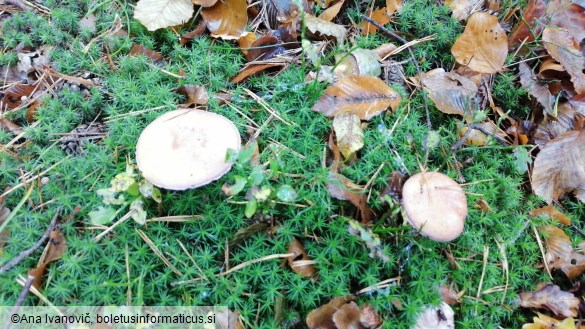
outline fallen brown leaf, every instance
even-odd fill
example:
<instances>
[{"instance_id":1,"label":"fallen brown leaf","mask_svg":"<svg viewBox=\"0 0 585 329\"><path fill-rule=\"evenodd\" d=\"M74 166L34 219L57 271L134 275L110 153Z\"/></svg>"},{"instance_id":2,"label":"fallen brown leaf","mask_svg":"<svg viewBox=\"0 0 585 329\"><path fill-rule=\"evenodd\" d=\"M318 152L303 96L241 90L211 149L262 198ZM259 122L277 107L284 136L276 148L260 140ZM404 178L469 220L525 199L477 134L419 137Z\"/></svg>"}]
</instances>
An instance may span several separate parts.
<instances>
[{"instance_id":1,"label":"fallen brown leaf","mask_svg":"<svg viewBox=\"0 0 585 329\"><path fill-rule=\"evenodd\" d=\"M444 113L451 114L457 114L463 116L468 122L473 120L473 111L475 99L478 89L474 82L454 72L446 72L441 67L422 74L420 80L422 84L429 92L429 96L439 110Z\"/></svg>"},{"instance_id":2,"label":"fallen brown leaf","mask_svg":"<svg viewBox=\"0 0 585 329\"><path fill-rule=\"evenodd\" d=\"M391 21L390 17L388 16L386 8L379 8L372 11L368 16L370 18L376 22L383 26L387 24ZM359 26L362 35L369 35L377 33L378 28L372 24L365 20Z\"/></svg>"},{"instance_id":3,"label":"fallen brown leaf","mask_svg":"<svg viewBox=\"0 0 585 329\"><path fill-rule=\"evenodd\" d=\"M546 235L545 240L547 251L545 255L545 260L550 268L559 269L571 280L573 280L585 272L585 255L577 252L573 249L571 240L562 229L554 226L547 226L542 229Z\"/></svg>"},{"instance_id":4,"label":"fallen brown leaf","mask_svg":"<svg viewBox=\"0 0 585 329\"><path fill-rule=\"evenodd\" d=\"M193 105L204 105L209 101L209 97L204 87L202 86L189 85L185 85L178 88L177 93L181 94L181 95L185 96L185 102L179 106L185 107L189 107Z\"/></svg>"},{"instance_id":5,"label":"fallen brown leaf","mask_svg":"<svg viewBox=\"0 0 585 329\"><path fill-rule=\"evenodd\" d=\"M461 302L460 300L461 296L451 287L449 286L443 285L439 287L439 291L444 302L448 304L448 305L452 305L457 304Z\"/></svg>"},{"instance_id":6,"label":"fallen brown leaf","mask_svg":"<svg viewBox=\"0 0 585 329\"><path fill-rule=\"evenodd\" d=\"M327 188L331 196L339 200L345 201L349 201L360 210L362 221L364 223L370 222L374 214L367 204L367 196L363 193L363 189L341 174L332 172L330 172L328 177Z\"/></svg>"},{"instance_id":7,"label":"fallen brown leaf","mask_svg":"<svg viewBox=\"0 0 585 329\"><path fill-rule=\"evenodd\" d=\"M28 275L32 276L34 277L33 286L40 290L42 283L42 278L44 274L45 270L49 263L54 261L60 259L67 249L66 245L66 241L63 235L58 228L50 233L47 245L46 250L43 254L44 256L39 261L40 265L35 268L28 271Z\"/></svg>"},{"instance_id":8,"label":"fallen brown leaf","mask_svg":"<svg viewBox=\"0 0 585 329\"><path fill-rule=\"evenodd\" d=\"M309 14L305 14L305 23L308 30L316 37L324 37L335 38L338 45L343 44L347 33L347 29L343 26L318 18Z\"/></svg>"},{"instance_id":9,"label":"fallen brown leaf","mask_svg":"<svg viewBox=\"0 0 585 329\"><path fill-rule=\"evenodd\" d=\"M395 44L391 43L385 43L372 50L375 53L381 58L385 58L387 56L391 53L398 48Z\"/></svg>"},{"instance_id":10,"label":"fallen brown leaf","mask_svg":"<svg viewBox=\"0 0 585 329\"><path fill-rule=\"evenodd\" d=\"M133 56L138 55L143 55L148 58L154 61L160 61L163 57L161 53L147 48L139 44L135 43L132 47L129 53L129 55Z\"/></svg>"},{"instance_id":11,"label":"fallen brown leaf","mask_svg":"<svg viewBox=\"0 0 585 329\"><path fill-rule=\"evenodd\" d=\"M530 216L535 217L541 216L550 218L564 225L568 226L572 225L570 219L564 214L557 209L551 204L540 208L534 209L529 212Z\"/></svg>"},{"instance_id":12,"label":"fallen brown leaf","mask_svg":"<svg viewBox=\"0 0 585 329\"><path fill-rule=\"evenodd\" d=\"M459 20L463 20L467 19L473 10L477 8L482 4L483 4L483 0L446 0L445 3L452 11L452 17Z\"/></svg>"},{"instance_id":13,"label":"fallen brown leaf","mask_svg":"<svg viewBox=\"0 0 585 329\"><path fill-rule=\"evenodd\" d=\"M22 127L9 120L6 118L0 118L0 130L10 132L15 135L19 135L23 130Z\"/></svg>"},{"instance_id":14,"label":"fallen brown leaf","mask_svg":"<svg viewBox=\"0 0 585 329\"><path fill-rule=\"evenodd\" d=\"M526 42L532 42L537 35L542 31L541 25L536 23L546 19L544 14L546 10L548 2L544 0L530 0L525 7L518 24L510 36L509 41L509 45L512 46L519 44L526 40Z\"/></svg>"},{"instance_id":15,"label":"fallen brown leaf","mask_svg":"<svg viewBox=\"0 0 585 329\"><path fill-rule=\"evenodd\" d=\"M206 29L206 25L204 21L201 21L197 26L195 29L180 36L180 41L179 41L181 45L184 45L189 43L194 39L201 36L205 33Z\"/></svg>"},{"instance_id":16,"label":"fallen brown leaf","mask_svg":"<svg viewBox=\"0 0 585 329\"><path fill-rule=\"evenodd\" d=\"M246 56L251 46L257 39L256 34L253 32L246 32L245 34L238 39L238 47L239 45L241 51L245 54Z\"/></svg>"},{"instance_id":17,"label":"fallen brown leaf","mask_svg":"<svg viewBox=\"0 0 585 329\"><path fill-rule=\"evenodd\" d=\"M273 36L266 35L256 40L250 45L246 55L247 62L251 62L257 60L267 60L273 58L278 55L284 52L285 48L281 45L277 37Z\"/></svg>"},{"instance_id":18,"label":"fallen brown leaf","mask_svg":"<svg viewBox=\"0 0 585 329\"><path fill-rule=\"evenodd\" d=\"M355 296L339 296L334 298L326 304L319 307L308 314L306 319L306 323L309 329L337 329L333 321L333 317L336 312L344 305L349 302L355 300Z\"/></svg>"},{"instance_id":19,"label":"fallen brown leaf","mask_svg":"<svg viewBox=\"0 0 585 329\"><path fill-rule=\"evenodd\" d=\"M580 51L580 47L578 42L574 40L568 30L557 28L545 28L543 32L542 38L544 46L552 57L560 63L571 76L571 80L578 94L585 92L585 55Z\"/></svg>"},{"instance_id":20,"label":"fallen brown leaf","mask_svg":"<svg viewBox=\"0 0 585 329\"><path fill-rule=\"evenodd\" d=\"M581 2L569 0L551 0L548 4L546 15L550 17L550 21L548 25L562 28L568 31L578 43L585 38L585 3L581 1ZM541 28L546 25L541 23Z\"/></svg>"},{"instance_id":21,"label":"fallen brown leaf","mask_svg":"<svg viewBox=\"0 0 585 329\"><path fill-rule=\"evenodd\" d=\"M342 0L329 7L318 16L319 19L330 22L337 16L340 10L344 3L344 0Z\"/></svg>"},{"instance_id":22,"label":"fallen brown leaf","mask_svg":"<svg viewBox=\"0 0 585 329\"><path fill-rule=\"evenodd\" d=\"M247 4L246 0L224 0L222 1L217 1L217 3L211 7L203 8L201 13L207 25L212 37L217 37L226 40L237 40L245 34L245 29L248 22L247 8Z\"/></svg>"},{"instance_id":23,"label":"fallen brown leaf","mask_svg":"<svg viewBox=\"0 0 585 329\"><path fill-rule=\"evenodd\" d=\"M400 12L402 8L403 2L402 0L386 0L386 15L390 16L397 12Z\"/></svg>"},{"instance_id":24,"label":"fallen brown leaf","mask_svg":"<svg viewBox=\"0 0 585 329\"><path fill-rule=\"evenodd\" d=\"M521 302L519 306L527 308L543 308L548 309L558 315L566 317L576 317L578 313L579 299L575 297L572 293L561 291L559 286L548 284L543 287L538 288L536 291L520 293L519 297Z\"/></svg>"},{"instance_id":25,"label":"fallen brown leaf","mask_svg":"<svg viewBox=\"0 0 585 329\"><path fill-rule=\"evenodd\" d=\"M531 178L534 193L546 200L549 204L557 200L566 193L573 193L581 202L585 202L585 165L585 131L570 131L555 138L542 147L534 162L534 166Z\"/></svg>"},{"instance_id":26,"label":"fallen brown leaf","mask_svg":"<svg viewBox=\"0 0 585 329\"><path fill-rule=\"evenodd\" d=\"M351 76L343 78L325 90L325 94L316 102L312 109L329 117L333 117L340 112L351 112L355 114L362 120L369 120L373 117L380 114L389 107L396 109L400 103L401 99L398 93L391 88L378 78L366 76Z\"/></svg>"},{"instance_id":27,"label":"fallen brown leaf","mask_svg":"<svg viewBox=\"0 0 585 329\"><path fill-rule=\"evenodd\" d=\"M585 116L585 107L578 106L576 103L570 102L561 102L557 107L556 119L548 117L538 126L534 135L534 139L537 144L542 146L550 141L567 132L573 130L577 130L577 123L579 116Z\"/></svg>"},{"instance_id":28,"label":"fallen brown leaf","mask_svg":"<svg viewBox=\"0 0 585 329\"><path fill-rule=\"evenodd\" d=\"M567 318L561 321L538 312L536 312L538 316L533 318L533 323L525 324L522 327L522 329L576 329L574 319L572 318Z\"/></svg>"},{"instance_id":29,"label":"fallen brown leaf","mask_svg":"<svg viewBox=\"0 0 585 329\"><path fill-rule=\"evenodd\" d=\"M233 83L238 83L248 78L249 77L266 70L274 68L278 71L284 68L286 64L284 63L267 63L265 64L249 64L243 67L240 71L231 81Z\"/></svg>"},{"instance_id":30,"label":"fallen brown leaf","mask_svg":"<svg viewBox=\"0 0 585 329\"><path fill-rule=\"evenodd\" d=\"M352 155L363 147L363 131L361 128L361 121L358 116L350 112L343 112L335 115L333 121L333 125L339 149L346 159L350 158Z\"/></svg>"},{"instance_id":31,"label":"fallen brown leaf","mask_svg":"<svg viewBox=\"0 0 585 329\"><path fill-rule=\"evenodd\" d=\"M316 279L317 271L313 264L311 259L306 252L302 243L298 239L294 238L289 245L287 253L295 254L287 259L287 262L293 271L303 277L307 277L311 278Z\"/></svg>"},{"instance_id":32,"label":"fallen brown leaf","mask_svg":"<svg viewBox=\"0 0 585 329\"><path fill-rule=\"evenodd\" d=\"M555 116L554 109L554 105L555 101L554 97L549 90L546 84L542 83L535 79L529 66L525 63L519 63L520 81L521 85L528 91L528 93L532 96L542 105L546 113L550 115Z\"/></svg>"},{"instance_id":33,"label":"fallen brown leaf","mask_svg":"<svg viewBox=\"0 0 585 329\"><path fill-rule=\"evenodd\" d=\"M508 46L506 33L500 25L496 16L491 15L485 12L476 12L469 18L463 34L459 36L451 50L457 62L468 67L476 72L485 73L495 73L502 70L508 51Z\"/></svg>"},{"instance_id":34,"label":"fallen brown leaf","mask_svg":"<svg viewBox=\"0 0 585 329\"><path fill-rule=\"evenodd\" d=\"M35 84L20 84L20 83L10 87L4 91L4 95L0 102L0 109L13 109L18 107L32 96L34 91L37 89Z\"/></svg>"},{"instance_id":35,"label":"fallen brown leaf","mask_svg":"<svg viewBox=\"0 0 585 329\"><path fill-rule=\"evenodd\" d=\"M337 65L334 69L335 74L340 78L353 75L378 77L382 72L380 63L381 59L376 53L371 50L358 48L354 50L349 54L345 53L336 56Z\"/></svg>"}]
</instances>

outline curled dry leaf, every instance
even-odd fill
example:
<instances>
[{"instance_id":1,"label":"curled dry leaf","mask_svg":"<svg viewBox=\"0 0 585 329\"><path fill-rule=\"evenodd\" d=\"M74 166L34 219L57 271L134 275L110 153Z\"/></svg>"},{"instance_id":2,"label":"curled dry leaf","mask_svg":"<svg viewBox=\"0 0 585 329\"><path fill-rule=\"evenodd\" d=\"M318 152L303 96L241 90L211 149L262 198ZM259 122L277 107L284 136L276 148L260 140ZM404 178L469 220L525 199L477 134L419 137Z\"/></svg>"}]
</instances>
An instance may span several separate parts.
<instances>
[{"instance_id":1,"label":"curled dry leaf","mask_svg":"<svg viewBox=\"0 0 585 329\"><path fill-rule=\"evenodd\" d=\"M336 24L316 17L309 14L305 14L305 23L307 28L312 34L316 36L329 37L334 37L339 45L343 44L347 33L347 29L341 25Z\"/></svg>"},{"instance_id":2,"label":"curled dry leaf","mask_svg":"<svg viewBox=\"0 0 585 329\"><path fill-rule=\"evenodd\" d=\"M547 14L546 16L550 17L550 21L547 25L555 26L566 29L579 44L585 37L585 2L574 0L552 0L548 2ZM540 29L541 28L546 24L541 24Z\"/></svg>"},{"instance_id":3,"label":"curled dry leaf","mask_svg":"<svg viewBox=\"0 0 585 329\"><path fill-rule=\"evenodd\" d=\"M367 197L363 192L363 188L357 185L341 174L334 172L330 172L328 177L327 188L331 196L339 200L345 201L349 201L360 210L361 218L364 223L370 222L374 214L367 204Z\"/></svg>"},{"instance_id":4,"label":"curled dry leaf","mask_svg":"<svg viewBox=\"0 0 585 329\"><path fill-rule=\"evenodd\" d=\"M548 264L550 268L559 269L571 280L576 278L585 272L585 255L579 253L574 250L570 239L561 228L553 226L547 226L542 230L546 235L545 240L547 248L547 251L545 255L545 260Z\"/></svg>"},{"instance_id":5,"label":"curled dry leaf","mask_svg":"<svg viewBox=\"0 0 585 329\"><path fill-rule=\"evenodd\" d=\"M130 56L141 55L143 55L148 58L154 61L158 61L162 60L163 56L160 52L149 49L139 44L135 43L132 47L129 53Z\"/></svg>"},{"instance_id":6,"label":"curled dry leaf","mask_svg":"<svg viewBox=\"0 0 585 329\"><path fill-rule=\"evenodd\" d=\"M273 58L278 55L284 52L285 48L281 44L280 40L274 36L265 35L258 39L253 42L249 47L252 48L247 51L246 58L249 62L256 60L267 60Z\"/></svg>"},{"instance_id":7,"label":"curled dry leaf","mask_svg":"<svg viewBox=\"0 0 585 329\"><path fill-rule=\"evenodd\" d=\"M534 166L531 178L532 184L532 188L535 194L545 199L549 204L557 200L566 193L573 193L581 202L585 202L585 157L585 131L569 131L548 142L542 149L534 161Z\"/></svg>"},{"instance_id":8,"label":"curled dry leaf","mask_svg":"<svg viewBox=\"0 0 585 329\"><path fill-rule=\"evenodd\" d=\"M35 84L16 84L5 90L3 98L0 101L0 108L5 109L13 109L18 107L22 105L23 101L31 97L37 88Z\"/></svg>"},{"instance_id":9,"label":"curled dry leaf","mask_svg":"<svg viewBox=\"0 0 585 329\"><path fill-rule=\"evenodd\" d=\"M232 83L238 83L254 75L269 69L274 69L277 71L279 71L285 67L287 63L281 62L283 63L274 62L276 63L256 64L249 64L243 67L237 75L233 78L231 80Z\"/></svg>"},{"instance_id":10,"label":"curled dry leaf","mask_svg":"<svg viewBox=\"0 0 585 329\"><path fill-rule=\"evenodd\" d=\"M580 50L579 43L574 40L569 31L559 28L545 28L542 37L544 45L551 56L560 63L571 76L571 80L578 94L585 92L585 56Z\"/></svg>"},{"instance_id":11,"label":"curled dry leaf","mask_svg":"<svg viewBox=\"0 0 585 329\"><path fill-rule=\"evenodd\" d=\"M192 0L140 0L136 5L134 13L134 18L144 25L150 32L158 29L181 24L188 20L192 17L194 10Z\"/></svg>"},{"instance_id":12,"label":"curled dry leaf","mask_svg":"<svg viewBox=\"0 0 585 329\"><path fill-rule=\"evenodd\" d=\"M468 120L472 120L473 116L472 111L478 89L474 82L454 72L446 72L441 67L422 74L421 80L422 85L429 91L429 97L434 101L435 105L441 112L449 114L457 114L462 116Z\"/></svg>"},{"instance_id":13,"label":"curled dry leaf","mask_svg":"<svg viewBox=\"0 0 585 329\"><path fill-rule=\"evenodd\" d=\"M307 315L306 322L307 326L311 329L337 329L333 321L333 317L334 313L338 311L342 306L351 301L355 300L355 296L340 296L334 298L326 304L312 311Z\"/></svg>"},{"instance_id":14,"label":"curled dry leaf","mask_svg":"<svg viewBox=\"0 0 585 329\"><path fill-rule=\"evenodd\" d=\"M505 32L498 22L497 17L484 12L475 12L469 19L463 34L459 36L451 50L457 62L468 67L476 72L492 74L502 70L508 51L507 37Z\"/></svg>"},{"instance_id":15,"label":"curled dry leaf","mask_svg":"<svg viewBox=\"0 0 585 329\"><path fill-rule=\"evenodd\" d=\"M386 8L379 8L372 11L368 16L373 20L383 26L389 23L391 20L386 11ZM369 22L364 20L359 26L362 35L369 35L377 33L378 28Z\"/></svg>"},{"instance_id":16,"label":"curled dry leaf","mask_svg":"<svg viewBox=\"0 0 585 329\"><path fill-rule=\"evenodd\" d=\"M193 105L204 105L209 101L209 97L204 87L203 86L189 85L185 85L178 88L177 92L185 97L185 102L179 106L185 107L189 107Z\"/></svg>"},{"instance_id":17,"label":"curled dry leaf","mask_svg":"<svg viewBox=\"0 0 585 329\"><path fill-rule=\"evenodd\" d=\"M572 318L567 318L561 321L556 319L537 312L538 317L533 317L533 323L528 323L523 325L521 329L576 329L574 319Z\"/></svg>"},{"instance_id":18,"label":"curled dry leaf","mask_svg":"<svg viewBox=\"0 0 585 329\"><path fill-rule=\"evenodd\" d=\"M522 16L519 20L519 23L510 36L509 41L510 46L516 45L521 43L525 40L529 42L533 41L535 36L539 34L542 28L538 22L546 19L544 14L546 10L548 2L544 0L530 0L524 9ZM534 30L535 34L533 34Z\"/></svg>"},{"instance_id":19,"label":"curled dry leaf","mask_svg":"<svg viewBox=\"0 0 585 329\"><path fill-rule=\"evenodd\" d=\"M368 120L384 111L389 107L396 109L400 103L401 99L399 94L378 78L366 76L352 76L343 78L325 90L325 94L319 99L312 109L329 117L333 117L339 112L351 112L355 114L362 120Z\"/></svg>"},{"instance_id":20,"label":"curled dry leaf","mask_svg":"<svg viewBox=\"0 0 585 329\"><path fill-rule=\"evenodd\" d=\"M317 17L320 19L330 22L337 16L340 10L344 3L344 0L342 0L329 7L322 13Z\"/></svg>"},{"instance_id":21,"label":"curled dry leaf","mask_svg":"<svg viewBox=\"0 0 585 329\"><path fill-rule=\"evenodd\" d=\"M246 32L245 34L241 36L238 40L238 47L239 45L241 51L242 51L246 56L251 46L257 39L256 34L253 32Z\"/></svg>"},{"instance_id":22,"label":"curled dry leaf","mask_svg":"<svg viewBox=\"0 0 585 329\"><path fill-rule=\"evenodd\" d=\"M192 40L201 36L205 33L206 29L206 25L204 21L200 21L196 28L195 29L180 36L180 40L179 41L181 45L184 45L189 43L193 41Z\"/></svg>"},{"instance_id":23,"label":"curled dry leaf","mask_svg":"<svg viewBox=\"0 0 585 329\"><path fill-rule=\"evenodd\" d=\"M335 115L333 121L333 125L339 149L346 159L352 156L352 155L363 147L363 131L361 127L361 121L358 116L350 112L343 112Z\"/></svg>"},{"instance_id":24,"label":"curled dry leaf","mask_svg":"<svg viewBox=\"0 0 585 329\"><path fill-rule=\"evenodd\" d=\"M455 329L454 320L454 312L450 306L446 303L442 302L439 307L428 306L418 315L417 320L413 329Z\"/></svg>"},{"instance_id":25,"label":"curled dry leaf","mask_svg":"<svg viewBox=\"0 0 585 329\"><path fill-rule=\"evenodd\" d=\"M62 255L66 252L67 247L65 238L58 228L55 228L49 235L46 252L44 252L42 257L39 261L39 266L35 268L28 271L28 275L32 276L34 277L33 286L40 290L42 283L42 278L44 274L46 268L49 263L56 260L60 259Z\"/></svg>"},{"instance_id":26,"label":"curled dry leaf","mask_svg":"<svg viewBox=\"0 0 585 329\"><path fill-rule=\"evenodd\" d=\"M534 209L529 212L530 216L535 217L541 216L550 218L564 225L568 226L572 225L569 217L568 217L557 209L551 204L540 208Z\"/></svg>"},{"instance_id":27,"label":"curled dry leaf","mask_svg":"<svg viewBox=\"0 0 585 329\"><path fill-rule=\"evenodd\" d=\"M287 263L295 273L299 274L303 277L310 277L315 278L317 271L313 264L312 260L307 254L302 243L298 239L294 238L289 245L288 252L295 254L287 259Z\"/></svg>"},{"instance_id":28,"label":"curled dry leaf","mask_svg":"<svg viewBox=\"0 0 585 329\"><path fill-rule=\"evenodd\" d=\"M533 77L532 72L530 68L526 63L523 62L519 64L520 80L521 85L528 91L530 95L534 97L543 107L546 113L555 117L554 108L555 99L549 90L547 85L538 81Z\"/></svg>"},{"instance_id":29,"label":"curled dry leaf","mask_svg":"<svg viewBox=\"0 0 585 329\"><path fill-rule=\"evenodd\" d=\"M390 16L396 12L400 12L402 8L403 2L402 0L386 0L386 15Z\"/></svg>"},{"instance_id":30,"label":"curled dry leaf","mask_svg":"<svg viewBox=\"0 0 585 329\"><path fill-rule=\"evenodd\" d=\"M224 0L222 1L217 1L217 3L211 7L203 8L201 13L207 25L212 37L217 37L226 40L237 40L245 34L245 29L248 22L247 8L247 4L246 0Z\"/></svg>"},{"instance_id":31,"label":"curled dry leaf","mask_svg":"<svg viewBox=\"0 0 585 329\"><path fill-rule=\"evenodd\" d=\"M566 317L577 317L580 300L570 292L561 291L560 287L552 284L548 284L540 288L533 292L522 292L519 296L521 302L519 306L527 308L543 308L551 310L556 314Z\"/></svg>"},{"instance_id":32,"label":"curled dry leaf","mask_svg":"<svg viewBox=\"0 0 585 329\"><path fill-rule=\"evenodd\" d=\"M385 43L372 50L375 53L381 58L384 58L390 54L398 48L395 44L391 43Z\"/></svg>"},{"instance_id":33,"label":"curled dry leaf","mask_svg":"<svg viewBox=\"0 0 585 329\"><path fill-rule=\"evenodd\" d=\"M543 145L550 141L567 132L573 130L577 130L579 118L585 117L585 106L579 106L575 103L571 102L562 102L557 107L556 119L550 118L545 118L545 121L538 126L534 135L535 142L539 145Z\"/></svg>"},{"instance_id":34,"label":"curled dry leaf","mask_svg":"<svg viewBox=\"0 0 585 329\"><path fill-rule=\"evenodd\" d=\"M465 20L471 13L475 9L480 8L484 1L485 0L446 0L445 3L452 11L452 17L459 20Z\"/></svg>"}]
</instances>

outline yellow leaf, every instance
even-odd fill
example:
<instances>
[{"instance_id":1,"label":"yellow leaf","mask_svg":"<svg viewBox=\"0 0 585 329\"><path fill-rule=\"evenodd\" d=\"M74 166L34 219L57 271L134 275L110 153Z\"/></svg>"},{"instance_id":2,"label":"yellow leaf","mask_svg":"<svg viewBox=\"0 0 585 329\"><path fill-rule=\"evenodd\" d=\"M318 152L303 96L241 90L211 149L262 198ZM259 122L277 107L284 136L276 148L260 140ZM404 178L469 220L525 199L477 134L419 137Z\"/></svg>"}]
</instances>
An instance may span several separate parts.
<instances>
[{"instance_id":1,"label":"yellow leaf","mask_svg":"<svg viewBox=\"0 0 585 329\"><path fill-rule=\"evenodd\" d=\"M337 140L337 144L339 149L346 159L363 147L363 131L361 128L361 121L357 115L349 112L337 113L333 120L333 126Z\"/></svg>"}]
</instances>

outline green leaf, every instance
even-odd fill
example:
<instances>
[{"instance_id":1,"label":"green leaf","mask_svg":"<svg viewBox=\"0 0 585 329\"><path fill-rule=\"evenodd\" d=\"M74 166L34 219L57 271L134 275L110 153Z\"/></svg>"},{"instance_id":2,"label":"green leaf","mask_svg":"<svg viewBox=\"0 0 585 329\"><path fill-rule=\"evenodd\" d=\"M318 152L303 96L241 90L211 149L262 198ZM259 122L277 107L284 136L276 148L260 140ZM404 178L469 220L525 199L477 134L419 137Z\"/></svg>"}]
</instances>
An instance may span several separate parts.
<instances>
[{"instance_id":1,"label":"green leaf","mask_svg":"<svg viewBox=\"0 0 585 329\"><path fill-rule=\"evenodd\" d=\"M130 205L130 211L134 211L133 215L132 213L132 218L139 224L144 225L146 221L146 217L147 215L144 209L143 208L144 204L142 198L136 198Z\"/></svg>"},{"instance_id":2,"label":"green leaf","mask_svg":"<svg viewBox=\"0 0 585 329\"><path fill-rule=\"evenodd\" d=\"M240 176L235 176L235 183L232 185L228 184L224 184L222 187L222 191L229 197L237 194L243 190L247 182L248 181L244 178Z\"/></svg>"},{"instance_id":3,"label":"green leaf","mask_svg":"<svg viewBox=\"0 0 585 329\"><path fill-rule=\"evenodd\" d=\"M246 218L251 218L255 213L257 209L257 203L256 199L251 199L246 203L245 214Z\"/></svg>"},{"instance_id":4,"label":"green leaf","mask_svg":"<svg viewBox=\"0 0 585 329\"><path fill-rule=\"evenodd\" d=\"M293 202L297 198L297 194L295 190L289 185L283 185L279 187L279 188L276 195L278 199L284 202Z\"/></svg>"},{"instance_id":5,"label":"green leaf","mask_svg":"<svg viewBox=\"0 0 585 329\"><path fill-rule=\"evenodd\" d=\"M152 196L152 198L155 202L160 203L162 202L162 197L161 193L159 189L155 187L153 187Z\"/></svg>"},{"instance_id":6,"label":"green leaf","mask_svg":"<svg viewBox=\"0 0 585 329\"><path fill-rule=\"evenodd\" d=\"M516 168L519 173L523 173L527 171L528 169L528 164L532 164L532 159L529 154L527 149L523 147L521 147L514 150L514 154L515 158L514 163Z\"/></svg>"},{"instance_id":7,"label":"green leaf","mask_svg":"<svg viewBox=\"0 0 585 329\"><path fill-rule=\"evenodd\" d=\"M249 142L246 146L239 151L237 159L237 164L238 162L241 166L249 162L252 158L257 148L257 142L253 141L254 142Z\"/></svg>"},{"instance_id":8,"label":"green leaf","mask_svg":"<svg viewBox=\"0 0 585 329\"><path fill-rule=\"evenodd\" d=\"M262 166L255 166L249 176L250 183L253 185L257 185L261 184L264 180L265 178L264 167Z\"/></svg>"},{"instance_id":9,"label":"green leaf","mask_svg":"<svg viewBox=\"0 0 585 329\"><path fill-rule=\"evenodd\" d=\"M105 207L99 206L98 210L90 211L88 215L89 215L91 223L95 225L104 225L110 223L114 218L116 214L116 211L111 207Z\"/></svg>"},{"instance_id":10,"label":"green leaf","mask_svg":"<svg viewBox=\"0 0 585 329\"><path fill-rule=\"evenodd\" d=\"M135 181L134 183L130 185L126 191L128 194L134 197L136 197L140 195L139 186Z\"/></svg>"}]
</instances>

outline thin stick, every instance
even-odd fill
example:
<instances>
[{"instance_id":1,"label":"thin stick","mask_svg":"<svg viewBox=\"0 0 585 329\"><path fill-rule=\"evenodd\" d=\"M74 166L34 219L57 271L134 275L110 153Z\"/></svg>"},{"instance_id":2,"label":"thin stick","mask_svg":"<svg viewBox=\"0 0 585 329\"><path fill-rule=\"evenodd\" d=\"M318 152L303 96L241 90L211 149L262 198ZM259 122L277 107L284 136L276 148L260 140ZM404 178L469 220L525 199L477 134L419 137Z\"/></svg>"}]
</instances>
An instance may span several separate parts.
<instances>
[{"instance_id":1,"label":"thin stick","mask_svg":"<svg viewBox=\"0 0 585 329\"><path fill-rule=\"evenodd\" d=\"M57 218L58 218L62 210L59 208L56 213L53 217L50 223L40 240L36 242L33 246L26 250L22 252L17 256L7 263L0 268L0 275L4 274L19 263L24 259L29 256L44 244L45 241L49 238L49 234L53 231L56 225Z\"/></svg>"},{"instance_id":2,"label":"thin stick","mask_svg":"<svg viewBox=\"0 0 585 329\"><path fill-rule=\"evenodd\" d=\"M538 243L541 254L543 258L543 262L546 270L548 274L551 279L553 278L549 267L546 258L546 256L543 245L537 230L535 226L532 226L533 230L534 233Z\"/></svg>"},{"instance_id":3,"label":"thin stick","mask_svg":"<svg viewBox=\"0 0 585 329\"><path fill-rule=\"evenodd\" d=\"M479 299L481 295L481 291L483 284L485 274L489 255L489 248L488 246L484 246L483 264L482 271L478 288L476 298Z\"/></svg>"},{"instance_id":4,"label":"thin stick","mask_svg":"<svg viewBox=\"0 0 585 329\"><path fill-rule=\"evenodd\" d=\"M116 227L121 224L132 216L136 211L137 210L131 210L127 213L115 223L106 229L101 233L94 238L94 242L98 242L106 235Z\"/></svg>"}]
</instances>

